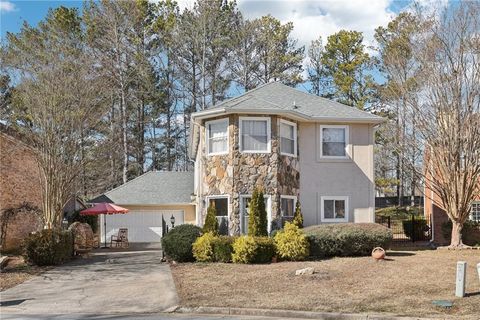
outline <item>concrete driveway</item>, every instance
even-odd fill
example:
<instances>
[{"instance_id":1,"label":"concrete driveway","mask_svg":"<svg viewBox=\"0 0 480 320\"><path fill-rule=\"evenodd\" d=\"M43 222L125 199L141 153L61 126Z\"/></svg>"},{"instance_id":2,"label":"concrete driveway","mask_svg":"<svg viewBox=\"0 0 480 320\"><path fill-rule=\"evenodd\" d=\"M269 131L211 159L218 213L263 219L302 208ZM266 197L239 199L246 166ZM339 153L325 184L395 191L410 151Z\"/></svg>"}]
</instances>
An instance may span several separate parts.
<instances>
[{"instance_id":1,"label":"concrete driveway","mask_svg":"<svg viewBox=\"0 0 480 320\"><path fill-rule=\"evenodd\" d=\"M161 263L161 250L146 250L144 251L110 252L99 251L86 259L77 259L67 264L58 267L15 287L1 293L1 304L2 314L32 315L63 314L108 314L125 313L129 314L161 312L178 304L178 298L169 266Z\"/></svg>"}]
</instances>

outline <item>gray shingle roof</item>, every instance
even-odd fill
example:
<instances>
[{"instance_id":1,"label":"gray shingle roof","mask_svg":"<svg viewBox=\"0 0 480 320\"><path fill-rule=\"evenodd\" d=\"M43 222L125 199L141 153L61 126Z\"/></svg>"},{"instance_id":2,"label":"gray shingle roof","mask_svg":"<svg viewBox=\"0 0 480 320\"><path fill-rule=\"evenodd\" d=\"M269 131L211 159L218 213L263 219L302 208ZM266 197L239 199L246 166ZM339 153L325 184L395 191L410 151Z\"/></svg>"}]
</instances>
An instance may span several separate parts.
<instances>
[{"instance_id":1,"label":"gray shingle roof","mask_svg":"<svg viewBox=\"0 0 480 320\"><path fill-rule=\"evenodd\" d=\"M197 115L223 110L231 112L265 111L283 113L290 113L308 119L329 120L327 119L348 121L383 122L382 118L367 112L321 97L303 92L278 82L272 82L258 87L239 96L225 101L204 111L198 112Z\"/></svg>"},{"instance_id":2,"label":"gray shingle roof","mask_svg":"<svg viewBox=\"0 0 480 320\"><path fill-rule=\"evenodd\" d=\"M152 171L144 174L116 188L111 190L100 196L90 201L94 203L101 202L111 202L122 205L162 205L187 204L191 204L191 196L194 190L194 172L172 172Z\"/></svg>"}]
</instances>

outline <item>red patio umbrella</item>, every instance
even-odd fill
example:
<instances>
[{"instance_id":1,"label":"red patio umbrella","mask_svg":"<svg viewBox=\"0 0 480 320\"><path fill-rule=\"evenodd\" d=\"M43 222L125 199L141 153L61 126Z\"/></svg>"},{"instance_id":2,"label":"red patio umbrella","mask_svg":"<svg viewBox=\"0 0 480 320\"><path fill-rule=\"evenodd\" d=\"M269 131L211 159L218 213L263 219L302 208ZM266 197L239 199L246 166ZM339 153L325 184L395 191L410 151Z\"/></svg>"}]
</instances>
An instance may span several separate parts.
<instances>
[{"instance_id":1,"label":"red patio umbrella","mask_svg":"<svg viewBox=\"0 0 480 320\"><path fill-rule=\"evenodd\" d=\"M98 203L93 207L80 211L81 216L82 215L98 215L103 214L105 215L104 220L104 248L106 248L107 247L106 242L107 244L106 229L106 214L123 214L128 212L129 210L111 203L107 203L103 202L105 203Z\"/></svg>"}]
</instances>

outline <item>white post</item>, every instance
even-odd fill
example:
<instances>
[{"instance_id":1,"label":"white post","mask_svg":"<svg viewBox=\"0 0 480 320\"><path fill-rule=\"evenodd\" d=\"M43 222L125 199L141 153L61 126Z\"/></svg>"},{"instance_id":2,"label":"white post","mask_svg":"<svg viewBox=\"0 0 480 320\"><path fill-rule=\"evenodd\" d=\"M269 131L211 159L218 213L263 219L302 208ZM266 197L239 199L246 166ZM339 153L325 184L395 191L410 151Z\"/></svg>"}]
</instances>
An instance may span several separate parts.
<instances>
[{"instance_id":1,"label":"white post","mask_svg":"<svg viewBox=\"0 0 480 320\"><path fill-rule=\"evenodd\" d=\"M465 295L465 289L466 271L466 267L467 263L464 261L459 261L457 262L456 283L456 287L455 296L460 297L464 297Z\"/></svg>"},{"instance_id":2,"label":"white post","mask_svg":"<svg viewBox=\"0 0 480 320\"><path fill-rule=\"evenodd\" d=\"M477 264L477 268L479 279L480 282L480 263Z\"/></svg>"}]
</instances>

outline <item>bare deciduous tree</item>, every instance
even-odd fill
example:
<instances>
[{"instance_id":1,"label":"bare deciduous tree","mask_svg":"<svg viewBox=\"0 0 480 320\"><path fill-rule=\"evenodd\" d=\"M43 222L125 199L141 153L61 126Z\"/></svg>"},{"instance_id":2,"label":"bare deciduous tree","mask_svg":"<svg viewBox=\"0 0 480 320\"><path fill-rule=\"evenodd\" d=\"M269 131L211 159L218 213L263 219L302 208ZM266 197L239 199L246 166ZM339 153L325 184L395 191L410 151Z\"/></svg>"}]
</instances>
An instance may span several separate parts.
<instances>
[{"instance_id":1,"label":"bare deciduous tree","mask_svg":"<svg viewBox=\"0 0 480 320\"><path fill-rule=\"evenodd\" d=\"M418 13L420 19L428 22L428 27L423 34L415 38L412 44L412 54L418 66L418 74L415 78L417 90L414 95L404 86L400 86L399 91L405 98L410 115L409 120L416 130L407 141L410 145L425 153L424 170L416 170L424 178L440 201L440 205L445 210L453 224L450 247L460 248L464 246L462 242L462 228L469 215L473 200L480 191L480 81L480 4L476 2L466 2L431 17L423 17ZM406 159L412 168L417 169L416 164Z\"/></svg>"}]
</instances>

